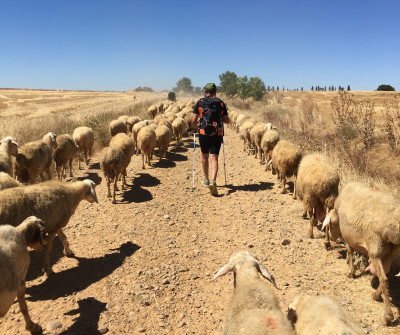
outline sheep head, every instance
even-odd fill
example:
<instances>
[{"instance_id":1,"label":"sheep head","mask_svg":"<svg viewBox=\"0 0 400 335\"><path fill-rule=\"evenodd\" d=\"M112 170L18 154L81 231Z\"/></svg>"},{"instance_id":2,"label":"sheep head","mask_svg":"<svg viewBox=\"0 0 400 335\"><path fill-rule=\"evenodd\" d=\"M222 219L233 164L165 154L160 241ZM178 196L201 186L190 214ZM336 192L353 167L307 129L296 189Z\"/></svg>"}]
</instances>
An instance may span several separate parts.
<instances>
[{"instance_id":1,"label":"sheep head","mask_svg":"<svg viewBox=\"0 0 400 335\"><path fill-rule=\"evenodd\" d=\"M90 192L89 190L88 194L85 194L85 198L88 202L92 203L93 202L99 203L98 202L97 196L95 190L95 185L96 185L93 181L89 179L86 179L82 181L90 187Z\"/></svg>"},{"instance_id":2,"label":"sheep head","mask_svg":"<svg viewBox=\"0 0 400 335\"><path fill-rule=\"evenodd\" d=\"M321 230L325 230L323 229L327 226L329 226L329 235L331 240L336 241L336 240L341 234L339 222L339 217L337 211L337 209L332 209L326 216L323 222L323 224Z\"/></svg>"},{"instance_id":3,"label":"sheep head","mask_svg":"<svg viewBox=\"0 0 400 335\"><path fill-rule=\"evenodd\" d=\"M253 273L259 273L265 278L271 282L277 289L279 289L276 284L274 278L267 269L257 258L253 253L246 251L241 251L231 256L228 263L221 268L215 275L213 279L214 280L221 276L225 275L229 272L233 272L234 276L234 287L236 287L236 273L239 271L244 271Z\"/></svg>"},{"instance_id":4,"label":"sheep head","mask_svg":"<svg viewBox=\"0 0 400 335\"><path fill-rule=\"evenodd\" d=\"M39 252L43 247L47 245L44 222L40 219L35 216L30 216L21 223L20 225L24 232L27 245Z\"/></svg>"},{"instance_id":5,"label":"sheep head","mask_svg":"<svg viewBox=\"0 0 400 335\"><path fill-rule=\"evenodd\" d=\"M10 136L6 136L8 137L4 137L1 141L0 139L0 144L3 143L7 143L11 144L9 147L9 154L15 156L19 153L18 152L19 145L17 141L14 137Z\"/></svg>"},{"instance_id":6,"label":"sheep head","mask_svg":"<svg viewBox=\"0 0 400 335\"><path fill-rule=\"evenodd\" d=\"M43 139L48 142L48 143L51 147L53 149L57 148L57 144L56 139L57 135L55 133L51 132L50 132L45 135L44 135Z\"/></svg>"}]
</instances>

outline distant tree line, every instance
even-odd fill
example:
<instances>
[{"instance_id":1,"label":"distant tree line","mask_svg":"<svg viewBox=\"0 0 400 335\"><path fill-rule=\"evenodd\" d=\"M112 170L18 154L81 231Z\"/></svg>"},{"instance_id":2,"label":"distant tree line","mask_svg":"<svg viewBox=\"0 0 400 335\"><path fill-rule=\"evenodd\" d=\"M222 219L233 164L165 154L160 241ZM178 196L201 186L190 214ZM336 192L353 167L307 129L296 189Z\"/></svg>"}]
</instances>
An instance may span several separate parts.
<instances>
[{"instance_id":1,"label":"distant tree line","mask_svg":"<svg viewBox=\"0 0 400 335\"><path fill-rule=\"evenodd\" d=\"M393 86L385 84L380 85L377 89L377 91L395 91L395 88Z\"/></svg>"},{"instance_id":2,"label":"distant tree line","mask_svg":"<svg viewBox=\"0 0 400 335\"><path fill-rule=\"evenodd\" d=\"M176 87L175 87L171 90L176 93L181 92L187 93L194 94L198 95L202 93L202 88L200 87L194 87L190 78L186 77L182 77L176 84Z\"/></svg>"},{"instance_id":3,"label":"distant tree line","mask_svg":"<svg viewBox=\"0 0 400 335\"><path fill-rule=\"evenodd\" d=\"M134 91L139 92L153 92L153 89L149 87L142 87L140 86L135 89L134 90Z\"/></svg>"}]
</instances>

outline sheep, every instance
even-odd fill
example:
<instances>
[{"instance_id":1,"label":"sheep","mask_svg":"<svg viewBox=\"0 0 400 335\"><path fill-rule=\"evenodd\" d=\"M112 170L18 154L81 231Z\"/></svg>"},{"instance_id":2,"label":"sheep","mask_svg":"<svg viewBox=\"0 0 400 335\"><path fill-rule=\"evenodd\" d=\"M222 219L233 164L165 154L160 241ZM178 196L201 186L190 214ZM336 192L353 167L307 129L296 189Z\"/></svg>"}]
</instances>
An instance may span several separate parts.
<instances>
[{"instance_id":1,"label":"sheep","mask_svg":"<svg viewBox=\"0 0 400 335\"><path fill-rule=\"evenodd\" d=\"M45 231L49 234L44 263L43 270L48 276L53 272L50 263L50 257L54 236L57 234L63 242L64 248L64 255L72 255L67 238L61 229L66 225L78 206L80 202L84 199L91 203L98 202L95 190L95 185L93 181L86 179L87 180L67 183L56 181L48 181L43 183L26 186L7 189L0 192L0 225L9 224L16 226L24 219L29 216L34 215L41 218L45 223Z\"/></svg>"},{"instance_id":2,"label":"sheep","mask_svg":"<svg viewBox=\"0 0 400 335\"><path fill-rule=\"evenodd\" d=\"M329 211L334 208L334 203L338 195L338 189L340 180L339 173L327 157L321 154L313 153L304 156L301 161L298 170L296 182L296 195L303 201L304 209L303 217L307 217L307 211L310 216L310 223L308 231L308 237L313 238L313 228L316 223L324 218ZM329 236L327 232L326 237L325 246L330 247Z\"/></svg>"},{"instance_id":3,"label":"sheep","mask_svg":"<svg viewBox=\"0 0 400 335\"><path fill-rule=\"evenodd\" d=\"M265 161L268 162L270 161L273 149L280 139L280 136L278 131L274 129L270 129L272 130L267 130L264 134L261 140L261 149L263 152L265 157ZM267 171L269 167L269 164L265 164L265 171Z\"/></svg>"},{"instance_id":4,"label":"sheep","mask_svg":"<svg viewBox=\"0 0 400 335\"><path fill-rule=\"evenodd\" d=\"M14 187L23 186L23 185L16 180L7 173L3 172L0 172L0 191L5 189Z\"/></svg>"},{"instance_id":5,"label":"sheep","mask_svg":"<svg viewBox=\"0 0 400 335\"><path fill-rule=\"evenodd\" d=\"M165 155L168 149L169 144L172 138L172 134L168 127L165 125L159 125L155 131L156 137L156 143L159 149L159 161L161 162L162 157Z\"/></svg>"},{"instance_id":6,"label":"sheep","mask_svg":"<svg viewBox=\"0 0 400 335\"><path fill-rule=\"evenodd\" d=\"M238 115L236 121L236 125L235 123L237 133L238 133L242 124L248 119L250 119L250 117L246 116L246 115L242 113Z\"/></svg>"},{"instance_id":7,"label":"sheep","mask_svg":"<svg viewBox=\"0 0 400 335\"><path fill-rule=\"evenodd\" d=\"M53 152L53 158L55 162L56 166L56 171L58 176L58 180L62 181L66 168L67 162L69 166L70 177L73 177L72 168L72 162L74 157L77 152L77 147L71 135L67 134L62 135L58 135L56 139L57 145Z\"/></svg>"},{"instance_id":8,"label":"sheep","mask_svg":"<svg viewBox=\"0 0 400 335\"><path fill-rule=\"evenodd\" d=\"M135 144L135 149L137 155L139 152L138 146L137 143L137 137L140 130L142 128L148 125L149 123L149 121L147 120L142 120L144 121L140 121L135 124L132 129L132 133L131 135L133 139Z\"/></svg>"},{"instance_id":9,"label":"sheep","mask_svg":"<svg viewBox=\"0 0 400 335\"><path fill-rule=\"evenodd\" d=\"M394 317L390 305L388 281L386 274L390 271L392 261L400 254L400 203L397 198L374 189L365 184L357 182L349 182L341 191L335 202L334 209L329 212L323 223L323 228L329 225L329 232L331 240L336 240L340 233L345 241L348 254L349 264L349 277L355 277L355 270L353 260L353 252L356 251L370 258L371 264L366 270L379 277L379 286L373 295L373 300L379 300L382 296L384 304L384 313L383 324L387 326Z\"/></svg>"},{"instance_id":10,"label":"sheep","mask_svg":"<svg viewBox=\"0 0 400 335\"><path fill-rule=\"evenodd\" d=\"M111 144L110 146L103 149L101 153L100 164L101 169L107 181L108 197L111 197L110 186L110 182L114 182L113 189L112 203L115 204L116 202L115 198L117 187L117 180L120 175L124 176L126 169L127 164L127 160L121 148L114 144ZM123 176L122 185L122 189L124 189L125 179Z\"/></svg>"},{"instance_id":11,"label":"sheep","mask_svg":"<svg viewBox=\"0 0 400 335\"><path fill-rule=\"evenodd\" d=\"M161 119L160 121L159 119L158 126L164 125L168 127L171 133L172 134L173 134L173 130L172 123L166 119Z\"/></svg>"},{"instance_id":12,"label":"sheep","mask_svg":"<svg viewBox=\"0 0 400 335\"><path fill-rule=\"evenodd\" d=\"M149 166L151 166L151 156L153 152L154 148L156 144L156 134L150 127L146 126L142 128L141 128L138 134L137 139L137 145L141 152L142 156L142 169L145 169L144 160L144 155L146 155L146 160Z\"/></svg>"},{"instance_id":13,"label":"sheep","mask_svg":"<svg viewBox=\"0 0 400 335\"><path fill-rule=\"evenodd\" d=\"M0 318L5 315L17 297L21 312L25 320L25 328L32 333L36 333L41 332L42 328L31 320L25 298L25 279L30 262L30 257L27 248L28 246L39 252L46 243L46 237L44 233L43 221L34 216L30 216L16 227L9 225L0 226Z\"/></svg>"},{"instance_id":14,"label":"sheep","mask_svg":"<svg viewBox=\"0 0 400 335\"><path fill-rule=\"evenodd\" d=\"M164 105L161 101L161 103L158 103L157 106L158 112L159 114L163 113L164 109Z\"/></svg>"},{"instance_id":15,"label":"sheep","mask_svg":"<svg viewBox=\"0 0 400 335\"><path fill-rule=\"evenodd\" d=\"M271 157L272 163L272 174L278 174L278 179L282 185L282 194L286 193L286 178L293 175L296 179L298 167L302 157L301 151L291 142L284 140L280 140L273 149ZM296 199L296 187L294 187L293 199Z\"/></svg>"},{"instance_id":16,"label":"sheep","mask_svg":"<svg viewBox=\"0 0 400 335\"><path fill-rule=\"evenodd\" d=\"M110 145L115 145L119 147L122 151L124 153L125 159L125 166L122 175L122 189L124 189L124 185L127 185L125 179L127 175L127 171L126 170L131 161L131 157L132 157L135 151L135 144L133 140L127 135L123 133L120 133L116 135L110 140Z\"/></svg>"},{"instance_id":17,"label":"sheep","mask_svg":"<svg viewBox=\"0 0 400 335\"><path fill-rule=\"evenodd\" d=\"M127 115L122 115L118 117L118 121L119 120L123 121L127 123L127 121L129 118L129 116Z\"/></svg>"},{"instance_id":18,"label":"sheep","mask_svg":"<svg viewBox=\"0 0 400 335\"><path fill-rule=\"evenodd\" d=\"M232 122L228 125L233 129L235 128L236 121L239 114L237 111L231 110L230 109L229 114L231 121Z\"/></svg>"},{"instance_id":19,"label":"sheep","mask_svg":"<svg viewBox=\"0 0 400 335\"><path fill-rule=\"evenodd\" d=\"M156 105L152 105L148 107L147 112L151 119L154 119L155 115L156 116L158 109Z\"/></svg>"},{"instance_id":20,"label":"sheep","mask_svg":"<svg viewBox=\"0 0 400 335\"><path fill-rule=\"evenodd\" d=\"M250 142L253 146L255 151L255 157L256 159L259 152L260 164L262 164L263 160L263 151L261 146L261 142L262 138L266 131L271 130L272 130L272 124L270 123L263 123L259 122L261 123L256 123L251 129L249 133L250 141Z\"/></svg>"},{"instance_id":21,"label":"sheep","mask_svg":"<svg viewBox=\"0 0 400 335\"><path fill-rule=\"evenodd\" d=\"M241 251L231 256L228 263L219 270L214 277L213 280L229 272L233 272L234 278L234 295L229 305L225 324L224 335L239 334L250 334L254 335L269 334L278 334L282 335L289 334L294 334L292 327L282 312L279 307L279 303L273 291L265 281L260 278L260 275L267 279L276 287L275 280L264 265L257 259L255 255L247 251Z\"/></svg>"},{"instance_id":22,"label":"sheep","mask_svg":"<svg viewBox=\"0 0 400 335\"><path fill-rule=\"evenodd\" d=\"M86 164L87 165L89 165L89 161L91 157L91 153L92 149L95 139L94 133L92 129L88 127L83 126L75 129L72 136L74 141L77 146L78 152L78 169L81 169L80 162L80 153L83 152Z\"/></svg>"},{"instance_id":23,"label":"sheep","mask_svg":"<svg viewBox=\"0 0 400 335\"><path fill-rule=\"evenodd\" d=\"M140 121L141 121L140 117L136 116L132 116L127 119L128 132L131 133L132 133L132 129L134 125Z\"/></svg>"},{"instance_id":24,"label":"sheep","mask_svg":"<svg viewBox=\"0 0 400 335\"><path fill-rule=\"evenodd\" d=\"M44 179L41 173L46 172L49 180L53 178L50 170L52 162L52 152L57 146L55 133L49 132L40 140L27 143L20 147L16 159L16 174L21 182L28 182L32 184L34 183L37 176L41 176L42 182Z\"/></svg>"},{"instance_id":25,"label":"sheep","mask_svg":"<svg viewBox=\"0 0 400 335\"><path fill-rule=\"evenodd\" d=\"M248 120L250 121L245 121L240 128L239 133L239 138L243 140L244 144L244 151L246 151L249 156L250 152L250 140L249 133L252 127L254 126L255 122L254 120Z\"/></svg>"},{"instance_id":26,"label":"sheep","mask_svg":"<svg viewBox=\"0 0 400 335\"><path fill-rule=\"evenodd\" d=\"M124 133L126 134L128 129L127 126L127 122L123 120L112 120L110 123L109 127L109 131L111 136L112 137L119 133Z\"/></svg>"},{"instance_id":27,"label":"sheep","mask_svg":"<svg viewBox=\"0 0 400 335\"><path fill-rule=\"evenodd\" d=\"M182 141L182 137L184 133L185 133L187 129L187 125L185 121L182 117L177 117L172 123L173 130L173 134L177 141L178 148L179 148Z\"/></svg>"},{"instance_id":28,"label":"sheep","mask_svg":"<svg viewBox=\"0 0 400 335\"><path fill-rule=\"evenodd\" d=\"M299 295L289 306L288 319L295 324L295 331L297 335L316 335L320 334L341 335L347 334L350 335L364 335L364 333L352 316L344 310L336 300L326 296Z\"/></svg>"},{"instance_id":29,"label":"sheep","mask_svg":"<svg viewBox=\"0 0 400 335\"><path fill-rule=\"evenodd\" d=\"M13 176L13 169L12 156L16 157L18 153L18 149L19 147L18 143L16 139L10 136L7 136L0 140L0 171L7 173L11 176Z\"/></svg>"}]
</instances>

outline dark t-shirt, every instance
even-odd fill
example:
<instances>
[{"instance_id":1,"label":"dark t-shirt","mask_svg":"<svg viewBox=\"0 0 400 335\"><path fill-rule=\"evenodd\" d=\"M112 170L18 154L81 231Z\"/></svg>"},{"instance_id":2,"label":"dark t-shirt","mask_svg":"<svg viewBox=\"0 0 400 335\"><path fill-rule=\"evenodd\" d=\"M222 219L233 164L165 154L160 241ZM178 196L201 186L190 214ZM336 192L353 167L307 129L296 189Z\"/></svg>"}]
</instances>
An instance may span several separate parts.
<instances>
[{"instance_id":1,"label":"dark t-shirt","mask_svg":"<svg viewBox=\"0 0 400 335\"><path fill-rule=\"evenodd\" d=\"M204 100L207 99L211 100L211 99L215 98L219 100L221 104L221 120L224 116L228 115L226 106L224 102L218 98L214 97L216 96L206 96L202 98L198 101L194 107L193 112L193 114L199 115L200 118L202 118L202 114L204 107ZM217 126L217 133L219 136L223 136L223 131L222 122L220 123L222 124ZM200 133L201 135L205 135L204 130L200 128Z\"/></svg>"}]
</instances>

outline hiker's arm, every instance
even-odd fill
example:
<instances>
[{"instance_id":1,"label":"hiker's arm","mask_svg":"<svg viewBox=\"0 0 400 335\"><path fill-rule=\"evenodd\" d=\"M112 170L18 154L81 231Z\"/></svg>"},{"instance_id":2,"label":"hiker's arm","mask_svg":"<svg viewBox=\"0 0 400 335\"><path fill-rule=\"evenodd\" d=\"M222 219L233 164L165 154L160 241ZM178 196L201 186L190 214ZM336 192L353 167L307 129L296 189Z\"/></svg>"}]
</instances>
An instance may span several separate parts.
<instances>
[{"instance_id":1,"label":"hiker's arm","mask_svg":"<svg viewBox=\"0 0 400 335\"><path fill-rule=\"evenodd\" d=\"M199 116L198 114L193 114L192 119L191 126L192 124L192 129L196 129L197 125L197 121Z\"/></svg>"}]
</instances>

